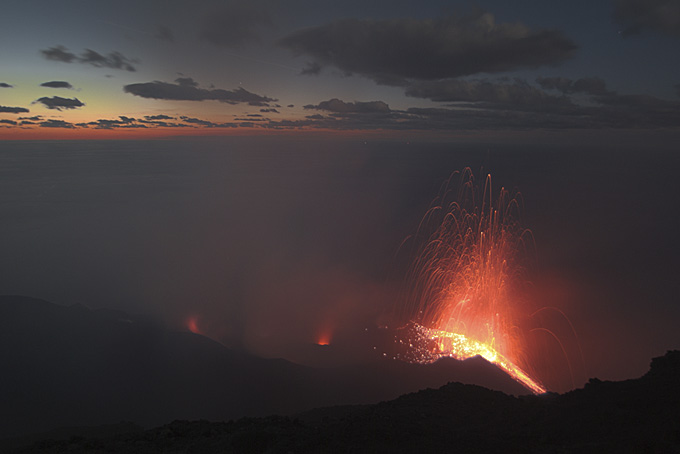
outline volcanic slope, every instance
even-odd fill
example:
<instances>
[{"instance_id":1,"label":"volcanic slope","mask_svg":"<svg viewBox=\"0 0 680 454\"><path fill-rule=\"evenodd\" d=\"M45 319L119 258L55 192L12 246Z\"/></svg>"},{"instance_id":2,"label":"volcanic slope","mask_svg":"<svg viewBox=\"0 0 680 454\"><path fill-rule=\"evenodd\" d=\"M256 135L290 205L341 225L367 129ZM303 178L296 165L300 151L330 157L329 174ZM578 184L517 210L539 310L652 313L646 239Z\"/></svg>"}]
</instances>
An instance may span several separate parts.
<instances>
[{"instance_id":1,"label":"volcanic slope","mask_svg":"<svg viewBox=\"0 0 680 454\"><path fill-rule=\"evenodd\" d=\"M0 296L0 425L0 438L11 438L65 427L107 425L128 421L149 428L178 419L193 420L202 419L222 421L237 418L278 414L289 415L319 407L343 404L367 404L395 398L405 393L440 386L452 380L477 384L516 395L529 393L497 368L479 357L460 362L449 358L428 366L383 359L361 365L325 369L305 367L279 359L263 359L241 351L232 350L203 336L186 331L172 330L146 319L111 310L92 310L82 306L60 306L38 299L15 296Z\"/></svg>"}]
</instances>

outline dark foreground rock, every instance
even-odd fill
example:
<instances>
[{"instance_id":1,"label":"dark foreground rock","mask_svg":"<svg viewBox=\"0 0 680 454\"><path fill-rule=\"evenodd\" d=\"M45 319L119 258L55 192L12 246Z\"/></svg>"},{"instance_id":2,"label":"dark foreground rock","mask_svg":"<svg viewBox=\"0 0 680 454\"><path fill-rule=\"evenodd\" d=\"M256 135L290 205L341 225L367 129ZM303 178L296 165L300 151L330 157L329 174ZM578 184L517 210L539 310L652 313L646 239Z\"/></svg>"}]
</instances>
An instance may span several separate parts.
<instances>
[{"instance_id":1,"label":"dark foreground rock","mask_svg":"<svg viewBox=\"0 0 680 454\"><path fill-rule=\"evenodd\" d=\"M450 383L436 390L429 389L400 397L392 401L371 405L326 408L287 417L244 418L231 422L177 421L151 430L114 435L107 438L79 437L63 440L44 440L14 452L162 453L306 453L481 452L582 453L621 452L640 453L680 453L680 351L670 351L665 356L653 359L650 371L642 378L618 382L605 382L593 379L584 388L561 395L554 394L515 397L473 385Z\"/></svg>"}]
</instances>

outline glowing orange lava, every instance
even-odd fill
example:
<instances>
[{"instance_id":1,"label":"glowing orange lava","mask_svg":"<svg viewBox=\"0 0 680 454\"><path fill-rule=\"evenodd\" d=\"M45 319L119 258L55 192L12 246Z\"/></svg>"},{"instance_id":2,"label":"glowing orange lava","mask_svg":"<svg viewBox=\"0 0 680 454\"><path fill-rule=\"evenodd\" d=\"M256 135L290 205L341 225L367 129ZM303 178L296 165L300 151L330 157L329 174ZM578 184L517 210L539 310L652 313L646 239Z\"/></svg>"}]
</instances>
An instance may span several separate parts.
<instances>
[{"instance_id":1,"label":"glowing orange lava","mask_svg":"<svg viewBox=\"0 0 680 454\"><path fill-rule=\"evenodd\" d=\"M447 355L461 360L478 355L495 364L532 392L541 393L547 391L526 373L527 365L523 363L523 343L515 322L520 310L518 287L522 280L522 267L520 263L526 244L534 244L530 240L531 233L520 225L519 195L512 197L502 188L497 199L493 200L490 175L480 193L470 169L466 169L460 174L461 182L456 195L450 188L451 178L444 186L440 194L422 220L413 242L415 259L409 271L406 303L401 306L403 319L412 321L408 360L415 362L431 362Z\"/></svg>"},{"instance_id":2,"label":"glowing orange lava","mask_svg":"<svg viewBox=\"0 0 680 454\"><path fill-rule=\"evenodd\" d=\"M198 328L198 324L197 317L193 316L188 318L186 323L189 330L190 331L195 334L202 334Z\"/></svg>"},{"instance_id":3,"label":"glowing orange lava","mask_svg":"<svg viewBox=\"0 0 680 454\"><path fill-rule=\"evenodd\" d=\"M320 334L316 341L317 346L318 345L325 346L330 345L331 338L330 334L325 333L321 333L323 334Z\"/></svg>"}]
</instances>

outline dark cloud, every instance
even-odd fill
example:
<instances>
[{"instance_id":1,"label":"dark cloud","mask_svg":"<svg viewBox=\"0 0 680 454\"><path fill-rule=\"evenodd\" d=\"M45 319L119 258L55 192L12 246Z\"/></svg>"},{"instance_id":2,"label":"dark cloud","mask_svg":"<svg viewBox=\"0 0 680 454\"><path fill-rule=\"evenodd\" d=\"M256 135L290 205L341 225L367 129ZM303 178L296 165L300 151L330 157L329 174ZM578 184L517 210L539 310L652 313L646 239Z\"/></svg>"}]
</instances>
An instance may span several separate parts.
<instances>
[{"instance_id":1,"label":"dark cloud","mask_svg":"<svg viewBox=\"0 0 680 454\"><path fill-rule=\"evenodd\" d=\"M159 120L143 120L141 119L136 121L140 122L139 123L153 126L159 128L191 128L195 126L181 123L168 122Z\"/></svg>"},{"instance_id":2,"label":"dark cloud","mask_svg":"<svg viewBox=\"0 0 680 454\"><path fill-rule=\"evenodd\" d=\"M252 0L247 2L232 1L218 10L210 12L203 21L200 37L216 45L228 47L237 47L242 46L248 42L259 41L259 30L263 27L271 26L272 22L267 4L263 1Z\"/></svg>"},{"instance_id":3,"label":"dark cloud","mask_svg":"<svg viewBox=\"0 0 680 454\"><path fill-rule=\"evenodd\" d=\"M20 107L16 107L0 106L0 113L25 113L29 112L29 110L25 108Z\"/></svg>"},{"instance_id":4,"label":"dark cloud","mask_svg":"<svg viewBox=\"0 0 680 454\"><path fill-rule=\"evenodd\" d=\"M190 117L186 116L182 116L181 119L183 121L190 124L210 128L231 128L239 126L235 123L217 123L205 120Z\"/></svg>"},{"instance_id":5,"label":"dark cloud","mask_svg":"<svg viewBox=\"0 0 680 454\"><path fill-rule=\"evenodd\" d=\"M101 119L85 124L88 126L92 126L96 129L116 129L120 128L124 129L147 128L147 125L143 124L135 123L138 121L136 119L124 116L119 116L119 120Z\"/></svg>"},{"instance_id":6,"label":"dark cloud","mask_svg":"<svg viewBox=\"0 0 680 454\"><path fill-rule=\"evenodd\" d=\"M40 51L46 59L68 63L72 63L76 62L84 64L89 64L96 67L103 67L115 69L119 69L133 72L137 70L133 65L134 61L129 59L119 52L115 51L111 52L107 55L103 55L90 49L86 49L78 56L63 46L60 45Z\"/></svg>"},{"instance_id":7,"label":"dark cloud","mask_svg":"<svg viewBox=\"0 0 680 454\"><path fill-rule=\"evenodd\" d=\"M557 89L566 95L576 93L588 94L590 106L578 109L581 114L585 112L590 116L594 123L607 127L649 128L676 127L680 122L680 102L661 99L647 95L623 95L607 89L605 82L601 79L593 77L574 80L563 78L538 78L536 82L547 89Z\"/></svg>"},{"instance_id":8,"label":"dark cloud","mask_svg":"<svg viewBox=\"0 0 680 454\"><path fill-rule=\"evenodd\" d=\"M175 120L175 117L168 116L168 115L161 114L159 115L147 116L143 117L147 120Z\"/></svg>"},{"instance_id":9,"label":"dark cloud","mask_svg":"<svg viewBox=\"0 0 680 454\"><path fill-rule=\"evenodd\" d=\"M358 102L345 102L336 98L334 98L329 100L320 102L318 105L305 105L303 109L310 109L323 110L338 113L386 113L390 111L389 105L382 101Z\"/></svg>"},{"instance_id":10,"label":"dark cloud","mask_svg":"<svg viewBox=\"0 0 680 454\"><path fill-rule=\"evenodd\" d=\"M13 86L9 84L4 82L0 82L0 88L13 88Z\"/></svg>"},{"instance_id":11,"label":"dark cloud","mask_svg":"<svg viewBox=\"0 0 680 454\"><path fill-rule=\"evenodd\" d=\"M575 80L563 78L539 78L537 83L547 90L558 90L559 95L552 94L523 80L468 80L420 81L407 87L407 94L442 102L452 102L447 107L411 108L404 110L391 110L381 100L370 103L350 103L335 99L303 107L327 111L327 115L309 115L304 120L268 121L262 127L273 129L298 129L302 128L348 130L429 130L452 131L475 130L587 129L647 129L676 128L680 123L680 102L665 100L646 95L622 95L608 89L601 79L594 77Z\"/></svg>"},{"instance_id":12,"label":"dark cloud","mask_svg":"<svg viewBox=\"0 0 680 454\"><path fill-rule=\"evenodd\" d=\"M481 130L513 130L567 128L584 125L586 121L574 122L574 116L562 116L558 114L529 111L512 111L471 108L410 108L405 111L391 111L387 114L370 116L354 113L326 117L321 115L311 115L302 120L271 121L261 126L270 129L298 129L303 128L345 130L383 130L458 131Z\"/></svg>"},{"instance_id":13,"label":"dark cloud","mask_svg":"<svg viewBox=\"0 0 680 454\"><path fill-rule=\"evenodd\" d=\"M616 22L624 27L621 33L625 36L637 34L645 30L652 30L667 35L680 37L680 2L677 0L616 0L613 17Z\"/></svg>"},{"instance_id":14,"label":"dark cloud","mask_svg":"<svg viewBox=\"0 0 680 454\"><path fill-rule=\"evenodd\" d=\"M61 120L48 119L39 123L39 127L52 128L76 129L76 126L74 124Z\"/></svg>"},{"instance_id":15,"label":"dark cloud","mask_svg":"<svg viewBox=\"0 0 680 454\"><path fill-rule=\"evenodd\" d=\"M240 87L233 90L198 88L198 83L190 78L178 78L175 84L158 81L143 83L132 84L124 86L124 91L131 94L145 98L171 100L185 100L194 101L215 100L230 104L247 103L251 105L258 105L266 106L268 102L276 101L274 99L252 93Z\"/></svg>"},{"instance_id":16,"label":"dark cloud","mask_svg":"<svg viewBox=\"0 0 680 454\"><path fill-rule=\"evenodd\" d=\"M65 81L51 81L49 82L45 82L41 84L40 85L40 86L52 88L63 88L72 89L73 87L71 84Z\"/></svg>"},{"instance_id":17,"label":"dark cloud","mask_svg":"<svg viewBox=\"0 0 680 454\"><path fill-rule=\"evenodd\" d=\"M72 129L83 128L101 130L126 129L146 129L169 128L235 128L240 126L240 124L231 122L223 123L217 123L205 120L185 116L181 117L182 123L168 122L158 119L175 119L166 115L147 116L143 119L140 119L121 115L114 119L98 119L93 121L80 123L72 123L61 120L43 120L41 116L25 117L20 117L21 123L11 120L2 120L1 123L13 126L22 125L27 126L34 125L47 128L59 128ZM249 118L249 124L253 125L252 121L266 121L263 119L255 119Z\"/></svg>"},{"instance_id":18,"label":"dark cloud","mask_svg":"<svg viewBox=\"0 0 680 454\"><path fill-rule=\"evenodd\" d=\"M187 123L200 125L203 126L213 126L214 124L215 123L209 121L203 120L197 118L193 118L185 116L180 116L181 120Z\"/></svg>"},{"instance_id":19,"label":"dark cloud","mask_svg":"<svg viewBox=\"0 0 680 454\"><path fill-rule=\"evenodd\" d=\"M85 49L85 51L80 58L80 62L86 64L90 64L96 67L103 67L115 69L120 69L132 72L136 71L136 67L132 66L132 61L130 60L119 52L114 51L105 56L98 53L90 49Z\"/></svg>"},{"instance_id":20,"label":"dark cloud","mask_svg":"<svg viewBox=\"0 0 680 454\"><path fill-rule=\"evenodd\" d=\"M594 95L602 95L607 93L605 81L596 77L579 79L575 81L567 78L559 77L540 77L535 80L543 89L555 89L565 94L578 93L584 93Z\"/></svg>"},{"instance_id":21,"label":"dark cloud","mask_svg":"<svg viewBox=\"0 0 680 454\"><path fill-rule=\"evenodd\" d=\"M163 41L174 42L175 40L174 34L170 28L166 26L162 25L158 25L156 28L155 37Z\"/></svg>"},{"instance_id":22,"label":"dark cloud","mask_svg":"<svg viewBox=\"0 0 680 454\"><path fill-rule=\"evenodd\" d=\"M296 53L312 56L317 64L334 66L345 72L361 74L385 85L406 85L408 79L423 80L435 80L481 73L492 73L559 63L572 56L577 48L575 43L556 30L532 30L520 23L496 23L493 15L489 13L480 13L472 16L456 16L427 20L404 19L382 20L366 20L348 19L295 32L282 39L279 43Z\"/></svg>"},{"instance_id":23,"label":"dark cloud","mask_svg":"<svg viewBox=\"0 0 680 454\"><path fill-rule=\"evenodd\" d=\"M175 80L180 86L194 87L198 87L199 84L190 77L180 77ZM211 88L213 88L212 85Z\"/></svg>"},{"instance_id":24,"label":"dark cloud","mask_svg":"<svg viewBox=\"0 0 680 454\"><path fill-rule=\"evenodd\" d=\"M602 117L606 117L610 122L615 123L617 127L640 128L676 128L680 123L680 102L663 100L649 95L621 95L615 92L611 92L593 99L602 105L599 112Z\"/></svg>"},{"instance_id":25,"label":"dark cloud","mask_svg":"<svg viewBox=\"0 0 680 454\"><path fill-rule=\"evenodd\" d=\"M49 109L63 110L64 109L73 109L85 106L85 104L76 98L64 98L57 96L52 97L42 97L33 102L36 103L41 103Z\"/></svg>"},{"instance_id":26,"label":"dark cloud","mask_svg":"<svg viewBox=\"0 0 680 454\"><path fill-rule=\"evenodd\" d=\"M409 109L407 113L431 116L431 121L442 123L445 118L455 118L456 124L460 123L459 115L462 110L472 118L477 118L479 126L467 125L473 129L490 127L507 128L533 127L538 128L579 128L583 129L604 128L664 128L677 126L680 122L680 103L661 99L646 95L622 95L608 89L602 79L595 77L574 80L560 77L543 77L537 79L538 87L532 85L523 80L516 79L512 82L503 81L467 80L421 81L406 88L406 95L425 98L440 102L453 102L455 109ZM506 117L499 117L491 111L497 111ZM558 91L560 95L550 94L550 90ZM516 120L525 121L524 126Z\"/></svg>"},{"instance_id":27,"label":"dark cloud","mask_svg":"<svg viewBox=\"0 0 680 454\"><path fill-rule=\"evenodd\" d=\"M74 54L68 51L68 49L63 46L60 45L46 49L39 51L42 53L43 57L49 60L59 61L67 63L71 63L78 60L78 57Z\"/></svg>"},{"instance_id":28,"label":"dark cloud","mask_svg":"<svg viewBox=\"0 0 680 454\"><path fill-rule=\"evenodd\" d=\"M260 109L260 112L265 113L281 113L275 108L263 108L265 109Z\"/></svg>"},{"instance_id":29,"label":"dark cloud","mask_svg":"<svg viewBox=\"0 0 680 454\"><path fill-rule=\"evenodd\" d=\"M679 97L680 95L680 84L676 84L675 86L676 90L676 93Z\"/></svg>"},{"instance_id":30,"label":"dark cloud","mask_svg":"<svg viewBox=\"0 0 680 454\"><path fill-rule=\"evenodd\" d=\"M552 96L540 89L532 86L522 80L516 79L512 83L483 80L464 80L451 79L440 81L425 81L417 82L406 88L406 96L430 99L439 102L453 102L484 103L489 107L496 105L508 107L523 108L530 106L536 106L541 107L554 104L570 104L569 100L563 97Z\"/></svg>"},{"instance_id":31,"label":"dark cloud","mask_svg":"<svg viewBox=\"0 0 680 454\"><path fill-rule=\"evenodd\" d=\"M322 65L317 62L313 61L315 62L308 62L305 67L301 70L301 75L319 75L322 69Z\"/></svg>"}]
</instances>

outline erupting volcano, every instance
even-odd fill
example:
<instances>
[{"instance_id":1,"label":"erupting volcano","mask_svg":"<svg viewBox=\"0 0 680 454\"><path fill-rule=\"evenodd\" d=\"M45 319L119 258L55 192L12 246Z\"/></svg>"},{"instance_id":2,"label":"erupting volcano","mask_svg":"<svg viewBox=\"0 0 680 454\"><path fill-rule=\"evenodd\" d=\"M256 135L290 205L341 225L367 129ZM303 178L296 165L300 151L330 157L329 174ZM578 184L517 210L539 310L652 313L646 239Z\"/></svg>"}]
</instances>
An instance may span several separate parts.
<instances>
[{"instance_id":1,"label":"erupting volcano","mask_svg":"<svg viewBox=\"0 0 680 454\"><path fill-rule=\"evenodd\" d=\"M522 261L533 241L530 231L521 226L520 193L512 195L503 188L494 200L490 175L486 179L483 189L476 185L470 168L453 174L443 186L441 192L423 218L416 234L411 237L413 260L408 272L406 291L400 305L400 319L411 321L401 330L400 340L407 348L400 358L411 362L428 363L447 356L461 360L479 355L500 368L534 393L543 393L547 390L526 372L530 368L524 359L525 348L517 319L525 313L520 290L524 279ZM450 187L455 176L460 177L460 184L455 191Z\"/></svg>"}]
</instances>

